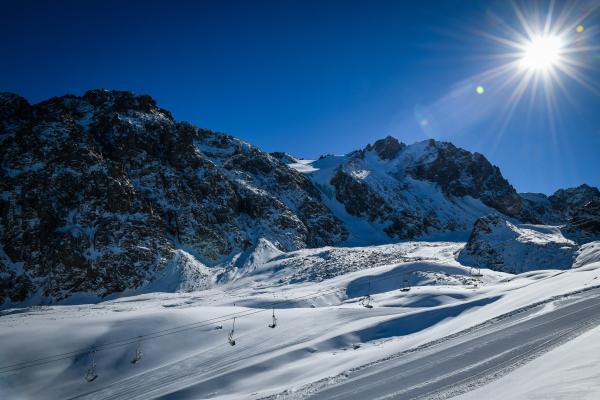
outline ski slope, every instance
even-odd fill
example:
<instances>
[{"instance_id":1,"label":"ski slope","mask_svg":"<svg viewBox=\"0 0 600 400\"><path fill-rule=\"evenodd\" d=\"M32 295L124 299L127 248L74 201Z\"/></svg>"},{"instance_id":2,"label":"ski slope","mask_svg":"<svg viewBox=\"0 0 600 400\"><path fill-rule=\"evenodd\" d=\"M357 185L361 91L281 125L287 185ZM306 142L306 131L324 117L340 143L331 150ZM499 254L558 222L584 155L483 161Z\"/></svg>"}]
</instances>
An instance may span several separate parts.
<instances>
[{"instance_id":1,"label":"ski slope","mask_svg":"<svg viewBox=\"0 0 600 400\"><path fill-rule=\"evenodd\" d=\"M345 375L342 381L314 392L309 398L338 399L392 399L449 398L486 383L510 372L531 359L573 338L600 323L600 288L577 296L570 297L549 310L540 307L515 315L423 350L403 355Z\"/></svg>"},{"instance_id":2,"label":"ski slope","mask_svg":"<svg viewBox=\"0 0 600 400\"><path fill-rule=\"evenodd\" d=\"M563 345L543 355L520 368L517 373L507 375L487 385L458 397L461 400L475 400L484 397L491 400L497 400L511 398L528 399L545 399L549 400L570 399L592 400L597 399L600 392L600 328L596 327ZM518 388L518 397L511 395Z\"/></svg>"},{"instance_id":3,"label":"ski slope","mask_svg":"<svg viewBox=\"0 0 600 400\"><path fill-rule=\"evenodd\" d=\"M338 248L311 249L282 254L241 271L237 280L202 291L186 293L145 293L94 304L62 305L3 310L0 315L0 397L14 399L123 399L178 398L255 399L273 396L280 398L328 398L327 392L351 388L354 379L368 380L395 365L400 368L409 361L425 369L431 362L452 373L447 381L425 385L420 395L449 396L473 389L496 378L509 379L513 374L505 374L530 359L519 359L505 370L503 365L526 346L530 350L567 329L573 337L596 324L598 290L590 289L600 284L599 246L589 245L579 256L577 269L536 271L515 275L481 269L483 277L472 277L471 270L454 260L463 243L409 243L348 249ZM94 346L97 378L89 383L83 378L90 361L88 350ZM367 397L388 395L408 388L379 385ZM531 355L545 357L562 348L558 340ZM372 296L374 308L368 310L358 303L366 293ZM236 315L235 346L230 346L226 338ZM136 365L131 363L139 343L144 356ZM459 385L464 375L482 377L464 386ZM429 380L426 373L411 380L409 387ZM270 329L272 306L279 321L276 328ZM406 278L413 287L407 293L399 290ZM555 320L575 311L575 317ZM457 362L465 374L451 368ZM486 352L472 352L481 345ZM482 372L493 366L491 375ZM532 329L542 322L545 328Z\"/></svg>"}]
</instances>

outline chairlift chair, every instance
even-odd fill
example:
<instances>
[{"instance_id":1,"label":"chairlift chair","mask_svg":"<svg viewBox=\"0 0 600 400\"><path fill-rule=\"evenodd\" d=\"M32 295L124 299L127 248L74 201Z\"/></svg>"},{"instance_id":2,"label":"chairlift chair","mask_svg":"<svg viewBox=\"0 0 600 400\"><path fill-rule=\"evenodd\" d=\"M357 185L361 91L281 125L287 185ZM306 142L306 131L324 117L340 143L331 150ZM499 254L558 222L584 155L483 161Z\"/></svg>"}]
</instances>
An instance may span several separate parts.
<instances>
[{"instance_id":1,"label":"chairlift chair","mask_svg":"<svg viewBox=\"0 0 600 400\"><path fill-rule=\"evenodd\" d=\"M373 305L371 304L372 300L371 296L368 293L367 295L362 298L361 297L360 303L363 307L371 309L372 307L373 309Z\"/></svg>"},{"instance_id":2,"label":"chairlift chair","mask_svg":"<svg viewBox=\"0 0 600 400\"><path fill-rule=\"evenodd\" d=\"M360 303L363 307L371 309L372 308L373 308L372 304L372 299L370 295L371 289L371 281L369 278L368 285L368 290L366 296L362 297L360 301Z\"/></svg>"},{"instance_id":3,"label":"chairlift chair","mask_svg":"<svg viewBox=\"0 0 600 400\"><path fill-rule=\"evenodd\" d=\"M471 267L470 271L471 275L471 276L476 277L481 277L484 275L482 274L481 273L481 268L479 267Z\"/></svg>"},{"instance_id":4,"label":"chairlift chair","mask_svg":"<svg viewBox=\"0 0 600 400\"><path fill-rule=\"evenodd\" d=\"M233 321L232 328L228 335L228 341L231 346L235 346L236 342L233 337L234 336L235 328L235 320L236 318L234 316Z\"/></svg>"},{"instance_id":5,"label":"chairlift chair","mask_svg":"<svg viewBox=\"0 0 600 400\"><path fill-rule=\"evenodd\" d=\"M141 350L141 336L140 338L137 345L134 358L131 360L131 364L137 364L142 359L143 355L142 351Z\"/></svg>"},{"instance_id":6,"label":"chairlift chair","mask_svg":"<svg viewBox=\"0 0 600 400\"><path fill-rule=\"evenodd\" d=\"M89 354L90 362L85 374L85 378L87 382L91 382L97 379L98 376L96 372L95 351L95 349L91 349Z\"/></svg>"},{"instance_id":7,"label":"chairlift chair","mask_svg":"<svg viewBox=\"0 0 600 400\"><path fill-rule=\"evenodd\" d=\"M273 323L267 326L270 328L275 328L277 325L277 319L274 312L274 308L273 306L272 322Z\"/></svg>"},{"instance_id":8,"label":"chairlift chair","mask_svg":"<svg viewBox=\"0 0 600 400\"><path fill-rule=\"evenodd\" d=\"M401 290L402 292L406 292L410 291L409 281L406 278L403 282L403 284Z\"/></svg>"}]
</instances>

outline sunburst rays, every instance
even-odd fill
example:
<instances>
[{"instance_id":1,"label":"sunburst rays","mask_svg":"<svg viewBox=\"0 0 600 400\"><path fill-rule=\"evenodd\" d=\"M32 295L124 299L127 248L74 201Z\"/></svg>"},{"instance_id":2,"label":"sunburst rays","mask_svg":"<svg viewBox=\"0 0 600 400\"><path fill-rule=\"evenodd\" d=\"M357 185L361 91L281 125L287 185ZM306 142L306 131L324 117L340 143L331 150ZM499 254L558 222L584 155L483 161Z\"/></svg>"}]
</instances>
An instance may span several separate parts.
<instances>
[{"instance_id":1,"label":"sunburst rays","mask_svg":"<svg viewBox=\"0 0 600 400\"><path fill-rule=\"evenodd\" d=\"M551 1L546 9L524 8L512 2L516 24L504 22L500 33L479 32L481 36L490 40L501 49L495 56L504 61L499 67L481 74L482 80L500 78L504 80L503 87L513 84L513 93L509 100L518 102L529 89L535 92L542 90L546 92L544 96L548 95L555 96L555 87L568 96L564 81L570 79L600 95L598 83L588 76L594 65L587 61L588 55L595 54L600 50L600 46L587 44L596 38L597 28L584 29L586 19L598 10L600 2L589 2L584 5L580 2L561 3L562 7L558 9L555 1Z\"/></svg>"}]
</instances>

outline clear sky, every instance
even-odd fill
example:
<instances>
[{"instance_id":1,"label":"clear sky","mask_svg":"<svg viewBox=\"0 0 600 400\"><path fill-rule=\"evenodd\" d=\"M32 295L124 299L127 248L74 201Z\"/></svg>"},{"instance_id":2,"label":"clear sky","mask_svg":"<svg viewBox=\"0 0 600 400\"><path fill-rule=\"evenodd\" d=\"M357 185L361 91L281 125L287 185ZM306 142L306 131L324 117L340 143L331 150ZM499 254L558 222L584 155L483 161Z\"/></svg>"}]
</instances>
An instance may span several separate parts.
<instances>
[{"instance_id":1,"label":"clear sky","mask_svg":"<svg viewBox=\"0 0 600 400\"><path fill-rule=\"evenodd\" d=\"M585 183L600 187L600 67L597 1L557 2L550 21L557 26L561 24L569 41L570 67L551 71L560 81L544 76L524 82L521 97L515 96L523 72L509 67L496 77L489 72L507 63L508 45L500 39L525 31L509 1L448 0L444 1L209 1L21 1L3 2L0 18L0 90L19 93L33 103L66 93L81 94L91 88L123 89L151 95L178 119L240 137L268 151L283 150L309 159L324 153L346 153L390 134L407 143L432 138L449 141L468 150L481 152L496 165L519 191L551 192ZM529 22L547 17L550 2L515 3Z\"/></svg>"}]
</instances>

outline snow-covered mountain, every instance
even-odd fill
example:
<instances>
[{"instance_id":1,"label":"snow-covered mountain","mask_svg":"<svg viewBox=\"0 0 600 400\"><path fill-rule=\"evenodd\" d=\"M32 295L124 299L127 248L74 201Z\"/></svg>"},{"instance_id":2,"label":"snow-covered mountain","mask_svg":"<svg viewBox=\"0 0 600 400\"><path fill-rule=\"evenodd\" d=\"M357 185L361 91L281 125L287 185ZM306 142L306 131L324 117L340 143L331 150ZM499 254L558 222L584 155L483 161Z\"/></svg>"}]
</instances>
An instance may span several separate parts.
<instances>
[{"instance_id":1,"label":"snow-covered mountain","mask_svg":"<svg viewBox=\"0 0 600 400\"><path fill-rule=\"evenodd\" d=\"M494 167L481 155L469 153L450 144L430 140L406 146L390 136L364 148L344 156L326 156L311 164L317 171L309 173L314 183L322 190L326 202L348 226L354 238L364 241L365 224L385 238L404 239L430 236L437 233L459 232L465 235L479 216L501 211L509 215L518 215L521 206L520 199L516 192L501 175L498 169Z\"/></svg>"},{"instance_id":2,"label":"snow-covered mountain","mask_svg":"<svg viewBox=\"0 0 600 400\"><path fill-rule=\"evenodd\" d=\"M233 137L177 122L148 96L94 89L81 97L64 96L33 105L16 95L0 93L0 302L0 393L7 398L86 398L145 399L149 398L282 399L328 398L363 399L391 396L410 398L447 398L475 390L469 398L481 398L484 384L500 378L490 396L501 399L507 380L544 395L575 382L578 389L569 399L598 394L597 378L588 367L600 363L596 349L600 330L600 240L600 204L598 190L585 185L547 195L518 193L484 156L431 140L406 146L390 136L349 154L308 161L280 152L269 154ZM508 373L537 357L554 368L550 378L540 379L540 368L525 367L526 375ZM578 335L567 354L558 347ZM507 397L521 398L521 388Z\"/></svg>"},{"instance_id":3,"label":"snow-covered mountain","mask_svg":"<svg viewBox=\"0 0 600 400\"><path fill-rule=\"evenodd\" d=\"M587 186L560 191L549 197L535 194L519 195L499 171L481 154L468 152L449 143L430 140L407 146L390 136L344 156L325 156L315 161L302 160L281 152L269 154L239 139L176 121L149 96L118 91L92 90L81 96L66 95L32 105L16 94L0 93L0 304L52 302L81 292L98 298L134 290L198 290L254 273L257 268L282 252L326 246L364 246L417 238L466 240L475 221L485 215L500 215L513 223L570 223L568 237L581 243L597 237L598 208L588 207L589 201L600 199L598 190ZM314 271L303 271L301 277L336 275L320 264Z\"/></svg>"},{"instance_id":4,"label":"snow-covered mountain","mask_svg":"<svg viewBox=\"0 0 600 400\"><path fill-rule=\"evenodd\" d=\"M281 250L337 244L348 236L345 227L321 201L321 194L307 178L256 147L227 135L197 128L189 124L176 122L168 112L158 107L152 98L119 91L93 90L80 97L67 95L32 105L18 95L0 94L0 145L2 156L0 175L0 302L20 302L35 294L37 299L61 299L75 292L85 292L101 296L149 285L176 271L193 271L196 266L211 266L228 261L256 245L261 237L266 237ZM199 277L206 275L207 269L196 268Z\"/></svg>"},{"instance_id":5,"label":"snow-covered mountain","mask_svg":"<svg viewBox=\"0 0 600 400\"><path fill-rule=\"evenodd\" d=\"M449 143L430 140L407 145L389 136L361 149L342 156L326 155L315 161L301 161L285 155L281 159L300 172L306 173L322 192L324 201L340 220L344 221L350 232L349 243L368 243L402 239L451 237L466 240L476 220L483 215L493 214L500 215L515 222L563 224L569 221L579 208L600 196L598 189L583 185L577 188L558 191L550 197L540 194L519 194L502 175L498 167L494 166L481 154L468 152Z\"/></svg>"},{"instance_id":6,"label":"snow-covered mountain","mask_svg":"<svg viewBox=\"0 0 600 400\"><path fill-rule=\"evenodd\" d=\"M600 191L596 188L582 183L579 187L558 190L553 194L549 196L539 193L524 193L520 195L523 199L528 213L527 217L533 222L543 224L551 224L549 225L563 224L574 218L576 214L584 212L582 209L586 207L590 202L600 203ZM596 215L599 215L596 211Z\"/></svg>"}]
</instances>

